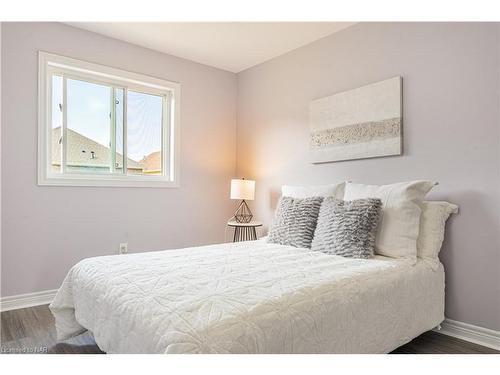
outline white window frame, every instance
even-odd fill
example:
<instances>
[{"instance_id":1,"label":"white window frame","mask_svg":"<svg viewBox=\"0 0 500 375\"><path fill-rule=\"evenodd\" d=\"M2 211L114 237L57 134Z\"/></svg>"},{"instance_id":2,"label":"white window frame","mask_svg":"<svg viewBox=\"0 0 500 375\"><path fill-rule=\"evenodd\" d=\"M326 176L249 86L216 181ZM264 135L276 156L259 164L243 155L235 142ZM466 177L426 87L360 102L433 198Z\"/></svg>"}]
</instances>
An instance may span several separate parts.
<instances>
[{"instance_id":1,"label":"white window frame","mask_svg":"<svg viewBox=\"0 0 500 375\"><path fill-rule=\"evenodd\" d=\"M180 149L180 84L148 76L45 52L39 50L38 95L38 186L76 186L131 187L179 187ZM157 176L130 175L124 174L56 173L51 170L52 157L51 153L52 131L52 110L51 106L52 94L52 74L64 75L69 78L74 78L100 84L106 84L141 92L165 96L163 111L162 144L162 176ZM63 143L65 140L65 119L63 119ZM123 151L125 164L127 159L126 148ZM126 106L123 113L126 117Z\"/></svg>"}]
</instances>

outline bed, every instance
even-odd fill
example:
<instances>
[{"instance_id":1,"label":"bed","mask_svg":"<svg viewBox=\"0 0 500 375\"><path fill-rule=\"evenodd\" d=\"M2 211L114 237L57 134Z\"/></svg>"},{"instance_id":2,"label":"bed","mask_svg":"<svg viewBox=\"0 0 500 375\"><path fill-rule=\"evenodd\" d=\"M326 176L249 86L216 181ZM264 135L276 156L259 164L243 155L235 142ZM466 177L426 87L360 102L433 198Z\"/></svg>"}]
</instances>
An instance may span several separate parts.
<instances>
[{"instance_id":1,"label":"bed","mask_svg":"<svg viewBox=\"0 0 500 375\"><path fill-rule=\"evenodd\" d=\"M133 254L90 258L77 263L69 272L50 307L55 318L58 339L63 340L89 330L100 348L107 353L387 353L440 324L444 319L444 271L441 263L437 270L421 260L414 264L381 256L366 260L345 258L304 249L268 243L264 240L253 241Z\"/></svg>"}]
</instances>

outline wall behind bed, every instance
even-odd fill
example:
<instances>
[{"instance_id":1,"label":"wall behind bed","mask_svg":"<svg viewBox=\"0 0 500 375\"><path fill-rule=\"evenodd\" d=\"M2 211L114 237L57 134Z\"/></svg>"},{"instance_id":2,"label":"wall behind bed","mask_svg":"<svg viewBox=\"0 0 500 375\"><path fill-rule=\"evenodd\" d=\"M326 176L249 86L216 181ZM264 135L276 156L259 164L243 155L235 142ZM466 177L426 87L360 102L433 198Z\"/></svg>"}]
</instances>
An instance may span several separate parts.
<instances>
[{"instance_id":1,"label":"wall behind bed","mask_svg":"<svg viewBox=\"0 0 500 375\"><path fill-rule=\"evenodd\" d=\"M446 314L448 318L496 330L500 329L500 268L499 211L500 204L499 111L499 34L497 24L457 23L367 23L356 25L238 74L237 170L239 175L257 180L256 199L252 206L255 216L269 225L282 184L322 184L350 179L355 182L381 184L414 179L429 179L441 182L430 195L430 199L445 199L460 205L460 214L449 221L447 236L441 258L446 268L447 285ZM404 99L404 156L313 165L307 162L308 132L308 104L310 100L395 76L403 75Z\"/></svg>"},{"instance_id":2,"label":"wall behind bed","mask_svg":"<svg viewBox=\"0 0 500 375\"><path fill-rule=\"evenodd\" d=\"M235 174L236 118L236 78L235 74L157 52L62 24L52 23L3 23L2 38L2 212L2 297L58 288L69 268L83 258L107 254L117 254L119 242L129 242L129 252L165 249L220 242L224 240L224 223L233 212L233 202L229 200L229 180ZM38 49L145 74L181 83L181 161L180 179L181 187L176 189L133 188L41 187L36 184L37 168L37 95Z\"/></svg>"}]
</instances>

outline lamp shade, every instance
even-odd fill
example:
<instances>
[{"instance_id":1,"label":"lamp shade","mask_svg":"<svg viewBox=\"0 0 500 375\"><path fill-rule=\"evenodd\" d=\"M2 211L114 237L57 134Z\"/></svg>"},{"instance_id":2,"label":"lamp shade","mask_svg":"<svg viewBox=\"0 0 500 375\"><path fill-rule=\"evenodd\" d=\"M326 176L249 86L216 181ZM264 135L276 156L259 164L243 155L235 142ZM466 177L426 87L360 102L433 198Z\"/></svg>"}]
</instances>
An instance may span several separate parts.
<instances>
[{"instance_id":1,"label":"lamp shade","mask_svg":"<svg viewBox=\"0 0 500 375\"><path fill-rule=\"evenodd\" d=\"M255 188L255 181L251 180L239 179L231 179L231 187L230 198L233 199L250 200L254 200Z\"/></svg>"}]
</instances>

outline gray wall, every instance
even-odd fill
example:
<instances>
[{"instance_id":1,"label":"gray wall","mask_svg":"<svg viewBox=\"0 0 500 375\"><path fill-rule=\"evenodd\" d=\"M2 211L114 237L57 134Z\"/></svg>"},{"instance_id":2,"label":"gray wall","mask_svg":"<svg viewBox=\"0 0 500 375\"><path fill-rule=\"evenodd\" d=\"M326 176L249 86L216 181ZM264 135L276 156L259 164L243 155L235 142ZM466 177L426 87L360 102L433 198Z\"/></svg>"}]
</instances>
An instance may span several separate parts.
<instances>
[{"instance_id":1,"label":"gray wall","mask_svg":"<svg viewBox=\"0 0 500 375\"><path fill-rule=\"evenodd\" d=\"M47 23L4 23L2 34L2 208L3 237L2 242L2 297L57 288L72 265L86 257L118 253L119 242L128 242L130 252L164 249L219 242L223 241L225 220L231 215L234 202L229 200L229 182L235 171L236 78L234 74L149 50L61 24ZM181 152L180 189L131 188L40 187L36 185L37 167L37 93L38 49L170 80L181 82Z\"/></svg>"},{"instance_id":2,"label":"gray wall","mask_svg":"<svg viewBox=\"0 0 500 375\"><path fill-rule=\"evenodd\" d=\"M381 23L377 24L359 24L238 74L238 90L237 169L240 176L257 179L256 199L253 203L254 215L268 224L271 219L281 184L320 184L350 179L357 182L381 184L414 179L430 179L441 182L430 195L430 199L443 199L460 205L460 213L449 221L447 237L441 256L446 269L446 314L449 318L493 329L500 329L500 268L499 209L500 205L499 146L499 96L498 29L496 24L468 24ZM310 100L391 77L403 75L404 97L404 156L313 165L307 163L308 117L308 104Z\"/></svg>"}]
</instances>

